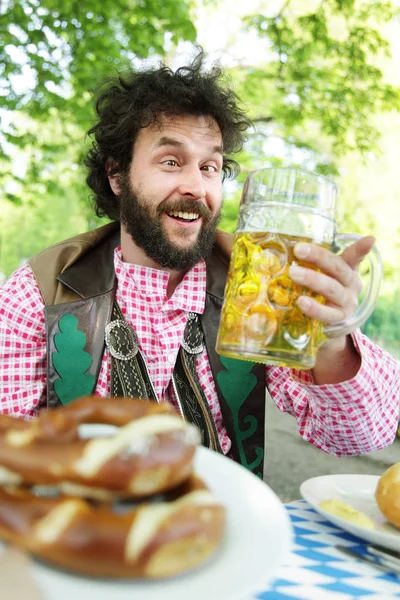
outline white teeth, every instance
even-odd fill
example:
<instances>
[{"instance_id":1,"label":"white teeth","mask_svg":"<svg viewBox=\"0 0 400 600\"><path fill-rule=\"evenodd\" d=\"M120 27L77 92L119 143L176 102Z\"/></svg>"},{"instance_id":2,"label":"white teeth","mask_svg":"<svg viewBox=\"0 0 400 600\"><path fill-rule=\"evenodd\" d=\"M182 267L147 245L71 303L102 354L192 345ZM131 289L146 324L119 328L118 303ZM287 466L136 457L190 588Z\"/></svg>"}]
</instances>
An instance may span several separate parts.
<instances>
[{"instance_id":1,"label":"white teeth","mask_svg":"<svg viewBox=\"0 0 400 600\"><path fill-rule=\"evenodd\" d=\"M192 213L177 211L172 211L168 213L170 216L177 217L187 220L193 220L198 218L199 217L198 213Z\"/></svg>"}]
</instances>

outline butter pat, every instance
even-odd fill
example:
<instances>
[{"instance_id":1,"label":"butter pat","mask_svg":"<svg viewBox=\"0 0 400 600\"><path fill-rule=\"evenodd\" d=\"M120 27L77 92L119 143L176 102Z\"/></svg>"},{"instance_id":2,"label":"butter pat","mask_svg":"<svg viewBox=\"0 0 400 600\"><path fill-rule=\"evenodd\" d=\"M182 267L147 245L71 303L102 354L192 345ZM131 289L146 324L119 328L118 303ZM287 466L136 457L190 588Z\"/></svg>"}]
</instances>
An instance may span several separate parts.
<instances>
[{"instance_id":1,"label":"butter pat","mask_svg":"<svg viewBox=\"0 0 400 600\"><path fill-rule=\"evenodd\" d=\"M338 499L331 499L329 500L321 501L319 504L320 508L333 515L353 523L358 526L370 529L376 529L374 522L365 514L357 510L350 505Z\"/></svg>"}]
</instances>

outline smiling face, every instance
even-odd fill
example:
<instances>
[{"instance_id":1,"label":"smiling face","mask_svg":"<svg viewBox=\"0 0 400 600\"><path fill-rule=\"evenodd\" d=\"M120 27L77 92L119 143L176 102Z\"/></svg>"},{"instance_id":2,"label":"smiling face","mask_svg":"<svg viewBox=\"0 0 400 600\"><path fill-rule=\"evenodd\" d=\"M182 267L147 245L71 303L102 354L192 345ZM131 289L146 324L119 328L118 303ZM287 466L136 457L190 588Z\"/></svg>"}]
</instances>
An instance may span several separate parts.
<instances>
[{"instance_id":1,"label":"smiling face","mask_svg":"<svg viewBox=\"0 0 400 600\"><path fill-rule=\"evenodd\" d=\"M128 173L110 178L110 184L115 194L119 196L122 228L122 245L124 260L148 266L187 270L211 251L222 202L222 137L216 122L203 116L188 116L164 117L160 123L155 123L141 130L134 145L132 162Z\"/></svg>"}]
</instances>

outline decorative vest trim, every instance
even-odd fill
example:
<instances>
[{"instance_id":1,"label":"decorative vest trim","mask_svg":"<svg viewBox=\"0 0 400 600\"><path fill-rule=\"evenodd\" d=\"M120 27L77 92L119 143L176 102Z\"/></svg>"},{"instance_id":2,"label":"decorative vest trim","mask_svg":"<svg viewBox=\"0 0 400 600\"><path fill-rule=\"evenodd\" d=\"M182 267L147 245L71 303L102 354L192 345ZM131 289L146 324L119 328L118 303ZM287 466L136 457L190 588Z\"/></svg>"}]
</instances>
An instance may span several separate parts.
<instances>
[{"instance_id":1,"label":"decorative vest trim","mask_svg":"<svg viewBox=\"0 0 400 600\"><path fill-rule=\"evenodd\" d=\"M53 409L61 404L55 389L60 385L60 372L72 373L85 393L93 393L98 378L105 345L104 339L105 329L111 318L116 282L113 258L114 249L120 244L120 227L117 221L52 246L28 261L34 273L46 305L45 312L47 343L47 405ZM215 352L216 340L229 262L229 258L219 245L215 244L212 254L207 261L207 276L205 309L200 318L210 365L215 381L222 414L227 432L232 442L231 453L234 459L261 477L263 473L265 404L265 365L221 357ZM58 353L63 341L62 334L66 324L75 335L74 339L80 350L82 360L71 366L60 361L55 365L52 356ZM74 315L63 320L60 328L60 321L64 315Z\"/></svg>"}]
</instances>

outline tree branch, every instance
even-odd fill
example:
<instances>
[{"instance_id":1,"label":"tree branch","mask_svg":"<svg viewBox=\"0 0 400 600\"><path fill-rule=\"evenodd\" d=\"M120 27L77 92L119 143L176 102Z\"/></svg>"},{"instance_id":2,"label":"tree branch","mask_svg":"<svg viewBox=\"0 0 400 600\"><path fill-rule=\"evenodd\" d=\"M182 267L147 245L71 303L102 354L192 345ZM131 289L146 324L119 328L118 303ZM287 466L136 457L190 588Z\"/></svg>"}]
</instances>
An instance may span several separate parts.
<instances>
[{"instance_id":1,"label":"tree branch","mask_svg":"<svg viewBox=\"0 0 400 600\"><path fill-rule=\"evenodd\" d=\"M281 17L282 15L289 6L290 5L292 0L286 0L282 6L276 18Z\"/></svg>"},{"instance_id":2,"label":"tree branch","mask_svg":"<svg viewBox=\"0 0 400 600\"><path fill-rule=\"evenodd\" d=\"M266 117L260 116L251 119L252 123L262 122L265 123L269 123L275 120L274 117L270 116Z\"/></svg>"}]
</instances>

